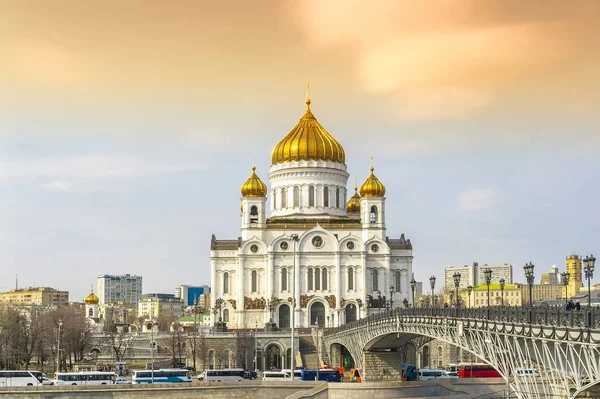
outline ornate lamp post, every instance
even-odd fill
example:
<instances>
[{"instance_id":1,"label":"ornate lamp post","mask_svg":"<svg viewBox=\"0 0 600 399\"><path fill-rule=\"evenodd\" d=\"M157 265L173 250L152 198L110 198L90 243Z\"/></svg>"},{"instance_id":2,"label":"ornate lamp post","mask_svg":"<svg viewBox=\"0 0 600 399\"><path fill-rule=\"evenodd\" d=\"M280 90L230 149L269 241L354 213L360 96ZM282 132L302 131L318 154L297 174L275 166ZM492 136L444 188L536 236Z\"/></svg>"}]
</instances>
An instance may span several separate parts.
<instances>
[{"instance_id":1,"label":"ornate lamp post","mask_svg":"<svg viewBox=\"0 0 600 399\"><path fill-rule=\"evenodd\" d=\"M412 292L412 303L411 301L413 308L415 305L415 298L416 282L413 276L410 282L410 284Z\"/></svg>"},{"instance_id":2,"label":"ornate lamp post","mask_svg":"<svg viewBox=\"0 0 600 399\"><path fill-rule=\"evenodd\" d=\"M488 268L487 267L484 271L484 274L485 282L487 286L487 306L489 310L490 304L490 287L492 272L492 270Z\"/></svg>"},{"instance_id":3,"label":"ornate lamp post","mask_svg":"<svg viewBox=\"0 0 600 399\"><path fill-rule=\"evenodd\" d=\"M593 278L593 274L595 265L595 262L596 258L592 255L590 255L583 259L584 266L585 278L587 279L588 285L588 308L592 309L591 308L591 279Z\"/></svg>"},{"instance_id":4,"label":"ornate lamp post","mask_svg":"<svg viewBox=\"0 0 600 399\"><path fill-rule=\"evenodd\" d=\"M471 286L470 284L467 288L467 290L469 298L469 307L471 307L471 295L473 288L472 284Z\"/></svg>"},{"instance_id":5,"label":"ornate lamp post","mask_svg":"<svg viewBox=\"0 0 600 399\"><path fill-rule=\"evenodd\" d=\"M566 272L565 272L561 274L562 280L562 284L564 285L565 289L565 305L567 305L568 301L568 286L570 277L570 273Z\"/></svg>"},{"instance_id":6,"label":"ornate lamp post","mask_svg":"<svg viewBox=\"0 0 600 399\"><path fill-rule=\"evenodd\" d=\"M453 275L456 296L455 301L457 309L459 306L459 295L458 295L461 276L462 275L458 272L455 272Z\"/></svg>"},{"instance_id":7,"label":"ornate lamp post","mask_svg":"<svg viewBox=\"0 0 600 399\"><path fill-rule=\"evenodd\" d=\"M499 284L500 282L501 296L501 305L504 306L504 293L505 283L505 279L500 279Z\"/></svg>"},{"instance_id":8,"label":"ornate lamp post","mask_svg":"<svg viewBox=\"0 0 600 399\"><path fill-rule=\"evenodd\" d=\"M389 307L391 312L393 309L393 293L394 287L392 284L389 288L390 296Z\"/></svg>"},{"instance_id":9,"label":"ornate lamp post","mask_svg":"<svg viewBox=\"0 0 600 399\"><path fill-rule=\"evenodd\" d=\"M532 262L528 262L530 263L525 264L524 269L525 274L529 287L529 291L530 307L532 307L533 300L532 299L532 289L534 282L534 265Z\"/></svg>"},{"instance_id":10,"label":"ornate lamp post","mask_svg":"<svg viewBox=\"0 0 600 399\"><path fill-rule=\"evenodd\" d=\"M432 303L433 301L434 290L435 288L436 278L435 276L431 276L429 280L430 282L432 297ZM433 307L433 304L432 305Z\"/></svg>"}]
</instances>

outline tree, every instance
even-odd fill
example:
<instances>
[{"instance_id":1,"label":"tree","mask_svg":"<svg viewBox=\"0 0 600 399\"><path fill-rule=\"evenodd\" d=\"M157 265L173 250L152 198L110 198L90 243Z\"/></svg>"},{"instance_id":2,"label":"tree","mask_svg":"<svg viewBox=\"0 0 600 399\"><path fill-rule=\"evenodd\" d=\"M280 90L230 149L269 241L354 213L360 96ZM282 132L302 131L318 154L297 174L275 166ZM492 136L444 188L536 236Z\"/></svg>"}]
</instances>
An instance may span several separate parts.
<instances>
[{"instance_id":1,"label":"tree","mask_svg":"<svg viewBox=\"0 0 600 399\"><path fill-rule=\"evenodd\" d=\"M175 367L181 363L182 363L183 354L185 350L185 346L186 338L181 324L177 322L174 322L171 327L168 336L162 340L163 346L167 348L171 356L172 365Z\"/></svg>"}]
</instances>

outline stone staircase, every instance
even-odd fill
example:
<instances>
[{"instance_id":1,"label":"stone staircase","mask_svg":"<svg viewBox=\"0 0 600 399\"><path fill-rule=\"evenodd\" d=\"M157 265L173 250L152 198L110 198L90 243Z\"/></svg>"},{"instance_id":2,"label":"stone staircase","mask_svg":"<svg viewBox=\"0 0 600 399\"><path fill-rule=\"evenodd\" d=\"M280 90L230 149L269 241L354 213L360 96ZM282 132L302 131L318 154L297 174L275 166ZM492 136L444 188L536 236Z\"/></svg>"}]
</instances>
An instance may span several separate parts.
<instances>
[{"instance_id":1,"label":"stone staircase","mask_svg":"<svg viewBox=\"0 0 600 399\"><path fill-rule=\"evenodd\" d=\"M299 336L299 350L302 361L303 366L310 369L314 369L317 365L317 352L315 342L317 336L313 333ZM329 365L329 357L323 345L323 339L320 333L319 336L319 345L320 357L319 355L320 365L318 366L322 367L325 365Z\"/></svg>"}]
</instances>

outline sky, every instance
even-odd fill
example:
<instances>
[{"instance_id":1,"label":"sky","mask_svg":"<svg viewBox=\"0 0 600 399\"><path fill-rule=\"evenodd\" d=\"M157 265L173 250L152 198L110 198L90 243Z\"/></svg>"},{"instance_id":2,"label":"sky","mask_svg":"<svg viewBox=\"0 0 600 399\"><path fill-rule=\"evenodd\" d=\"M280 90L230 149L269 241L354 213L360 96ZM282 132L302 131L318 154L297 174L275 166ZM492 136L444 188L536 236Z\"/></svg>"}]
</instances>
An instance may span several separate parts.
<instances>
[{"instance_id":1,"label":"sky","mask_svg":"<svg viewBox=\"0 0 600 399\"><path fill-rule=\"evenodd\" d=\"M82 300L99 273L130 273L144 276L144 292L173 292L178 284L210 284L209 242L212 233L224 240L240 235L239 186L249 177L254 156L259 176L266 182L272 149L296 123L304 111L305 87L310 79L313 114L345 148L350 190L356 177L360 183L368 176L369 158L373 154L376 173L387 189L387 234L394 238L403 233L413 242L415 279L425 281L434 273L441 280L445 266L469 264L513 264L515 281L524 281L522 265L534 262L537 278L555 264L563 271L567 254L600 253L600 24L600 2L594 0L527 2L517 0L345 1L102 1L0 1L0 290L14 288L17 273L20 286L50 286L71 291L71 300Z\"/></svg>"}]
</instances>

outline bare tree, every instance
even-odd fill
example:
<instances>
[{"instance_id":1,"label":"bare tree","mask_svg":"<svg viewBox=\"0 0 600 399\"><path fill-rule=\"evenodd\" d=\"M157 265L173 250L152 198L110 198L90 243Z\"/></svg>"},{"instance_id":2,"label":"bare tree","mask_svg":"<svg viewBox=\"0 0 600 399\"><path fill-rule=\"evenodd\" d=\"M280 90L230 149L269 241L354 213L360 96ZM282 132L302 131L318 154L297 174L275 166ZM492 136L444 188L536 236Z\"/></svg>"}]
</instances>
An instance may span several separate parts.
<instances>
[{"instance_id":1,"label":"bare tree","mask_svg":"<svg viewBox=\"0 0 600 399\"><path fill-rule=\"evenodd\" d=\"M185 350L186 337L183 331L181 324L177 322L174 322L171 327L168 336L162 340L164 348L165 346L171 355L172 361L173 366L176 367L182 363L182 356Z\"/></svg>"}]
</instances>

